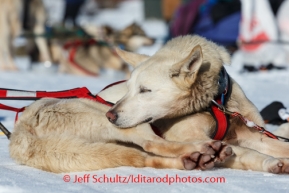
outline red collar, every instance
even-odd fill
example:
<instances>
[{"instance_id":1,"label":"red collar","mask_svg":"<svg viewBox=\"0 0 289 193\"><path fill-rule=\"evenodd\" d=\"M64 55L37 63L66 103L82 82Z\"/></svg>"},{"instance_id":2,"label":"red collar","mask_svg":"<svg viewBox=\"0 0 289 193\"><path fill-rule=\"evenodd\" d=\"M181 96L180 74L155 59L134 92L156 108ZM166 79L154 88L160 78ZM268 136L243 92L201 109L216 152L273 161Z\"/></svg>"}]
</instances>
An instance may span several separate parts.
<instances>
[{"instance_id":1,"label":"red collar","mask_svg":"<svg viewBox=\"0 0 289 193\"><path fill-rule=\"evenodd\" d=\"M227 133L229 126L229 116L221 111L220 111L216 105L212 104L209 109L209 111L215 120L216 122L216 126L215 131L211 137L212 139L219 140L223 140ZM215 101L219 104L226 106L226 104L231 94L232 90L232 84L229 76L224 67L223 66L219 74L220 75L219 82L219 89L218 94L215 98Z\"/></svg>"}]
</instances>

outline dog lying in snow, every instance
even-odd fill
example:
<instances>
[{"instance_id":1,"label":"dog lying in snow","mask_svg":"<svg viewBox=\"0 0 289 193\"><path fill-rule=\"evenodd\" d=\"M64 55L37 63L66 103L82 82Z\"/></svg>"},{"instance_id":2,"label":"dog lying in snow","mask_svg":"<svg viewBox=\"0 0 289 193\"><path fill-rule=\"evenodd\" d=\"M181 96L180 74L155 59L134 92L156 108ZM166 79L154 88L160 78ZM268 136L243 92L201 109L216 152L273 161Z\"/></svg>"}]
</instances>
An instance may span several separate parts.
<instances>
[{"instance_id":1,"label":"dog lying in snow","mask_svg":"<svg viewBox=\"0 0 289 193\"><path fill-rule=\"evenodd\" d=\"M117 85L99 93L100 96L113 103L117 102L107 115L112 123L121 128L131 127L145 121L153 124L157 126L165 139L171 141L186 142L200 140L209 140L215 131L216 123L212 116L207 110L213 100L218 94L220 74L224 64L230 64L230 59L229 54L221 47L198 36L185 36L175 38L169 42L154 55L150 57L118 50L118 54L128 63L136 67L126 84L124 83ZM229 118L229 128L223 140L231 146L235 155L230 157L223 163L216 163L216 166L229 167L229 168L271 172L276 173L289 173L289 144L275 139L270 138L254 129L248 127L237 118ZM225 106L230 112L238 112L248 119L259 125L264 127L265 125L257 109L246 97L239 85L230 77L229 78L232 83L231 94ZM283 125L275 133L287 137L289 136L288 125ZM118 93L116 96L111 93Z\"/></svg>"},{"instance_id":2,"label":"dog lying in snow","mask_svg":"<svg viewBox=\"0 0 289 193\"><path fill-rule=\"evenodd\" d=\"M232 154L231 148L224 144L218 141L211 140L184 142L173 142L165 140L153 133L149 124L141 124L134 127L123 129L115 126L109 122L105 115L110 107L96 102L85 99L42 99L28 106L15 125L14 131L10 139L10 154L17 162L48 171L57 172L63 172L93 170L121 166L125 166L165 168L190 169L198 168L205 169L210 168L214 166L214 161L222 161ZM116 142L124 142L120 144Z\"/></svg>"},{"instance_id":3,"label":"dog lying in snow","mask_svg":"<svg viewBox=\"0 0 289 193\"><path fill-rule=\"evenodd\" d=\"M289 173L288 144L277 140L271 139L256 131L248 128L242 123L235 119L230 119L230 128L224 139L230 146L210 138L214 130L216 124L212 116L205 110L210 106L211 102L218 93L218 86L219 75L224 63L230 63L230 57L224 49L198 36L185 36L173 39L151 57L118 50L118 54L128 63L136 67L126 84L120 84L107 89L98 94L104 99L111 102L119 101L109 110L108 106L85 99L42 99L27 107L16 124L10 139L10 154L17 162L41 169L54 172L64 172L92 170L124 166L188 169L200 168L207 169L217 166L239 169L247 169L277 173ZM225 107L231 111L236 111L258 124L264 126L263 121L256 108L246 97L238 84L231 78L232 84L232 92ZM154 123L162 134L163 138L156 136L148 123Z\"/></svg>"}]
</instances>

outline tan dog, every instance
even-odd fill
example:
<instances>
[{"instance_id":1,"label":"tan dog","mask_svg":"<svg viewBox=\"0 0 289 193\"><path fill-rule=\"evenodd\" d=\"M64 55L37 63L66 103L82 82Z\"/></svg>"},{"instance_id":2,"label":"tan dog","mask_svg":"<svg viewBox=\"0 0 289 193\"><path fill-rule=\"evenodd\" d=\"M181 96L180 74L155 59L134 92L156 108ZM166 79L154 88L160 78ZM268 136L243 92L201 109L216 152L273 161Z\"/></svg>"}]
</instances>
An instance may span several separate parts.
<instances>
[{"instance_id":1,"label":"tan dog","mask_svg":"<svg viewBox=\"0 0 289 193\"><path fill-rule=\"evenodd\" d=\"M1 44L0 53L0 68L3 70L16 70L17 68L13 60L12 42L16 37L20 35L22 27L21 20L21 16L23 13L23 0L1 0L0 13L0 40ZM46 15L45 11L44 6L41 0L31 0L29 3L30 11L28 17L34 21L30 23L32 26L32 30L34 34L42 34L45 32L44 25L46 21ZM51 62L51 60L46 40L42 37L37 37L35 40L38 47L40 51L42 61L47 61Z\"/></svg>"},{"instance_id":2,"label":"tan dog","mask_svg":"<svg viewBox=\"0 0 289 193\"><path fill-rule=\"evenodd\" d=\"M164 138L170 141L187 142L199 140L209 140L215 130L216 123L213 118L207 110L213 100L218 93L220 73L223 64L230 64L230 59L229 54L224 49L209 41L197 36L186 36L175 38L169 42L155 54L151 57L127 52L119 50L118 53L126 62L136 67L127 83L127 89L122 85L118 85L117 88L111 88L99 94L108 101L114 102L118 101L114 107L106 114L109 120L118 127L127 128L146 122L155 124L163 134ZM231 145L236 156L230 157L228 161L216 165L230 168L270 172L277 173L289 173L289 143L284 142L270 138L266 136L254 129L248 127L237 118L230 118L230 124L228 132L223 141ZM261 126L265 125L257 109L246 97L239 85L231 78L232 84L232 93L226 105L227 109L232 112L238 112L248 119ZM119 92L119 97L111 96L114 90L123 90ZM284 128L280 132L284 133Z\"/></svg>"},{"instance_id":3,"label":"tan dog","mask_svg":"<svg viewBox=\"0 0 289 193\"><path fill-rule=\"evenodd\" d=\"M150 37L149 37L141 27L141 26L136 23L132 23L132 24L128 26L121 30L117 30L112 28L112 27L106 25L98 27L96 26L91 25L83 26L86 31L97 40L104 40L114 45L123 47L126 50L136 52L140 47L145 46L150 46L154 44L156 40Z\"/></svg>"},{"instance_id":4,"label":"tan dog","mask_svg":"<svg viewBox=\"0 0 289 193\"><path fill-rule=\"evenodd\" d=\"M115 44L118 45L123 45L126 50L135 52L136 51L141 47L144 46L150 46L154 44L155 42L156 41L152 38L148 37L144 30L141 27L141 26L136 23L134 23L126 27L122 30L114 32L112 35L113 36L112 38Z\"/></svg>"}]
</instances>

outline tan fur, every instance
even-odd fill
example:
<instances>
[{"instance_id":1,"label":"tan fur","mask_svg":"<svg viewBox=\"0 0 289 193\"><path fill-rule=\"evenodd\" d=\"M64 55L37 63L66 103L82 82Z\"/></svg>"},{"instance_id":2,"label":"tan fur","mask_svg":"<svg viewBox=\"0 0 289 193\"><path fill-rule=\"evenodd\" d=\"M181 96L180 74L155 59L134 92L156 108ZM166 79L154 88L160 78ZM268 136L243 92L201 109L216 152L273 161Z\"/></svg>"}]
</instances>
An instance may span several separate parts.
<instances>
[{"instance_id":1,"label":"tan fur","mask_svg":"<svg viewBox=\"0 0 289 193\"><path fill-rule=\"evenodd\" d=\"M130 71L127 65L123 61L120 57L118 57L114 50L119 51L118 47L114 48L110 45L114 45L116 46L120 45L124 46L126 50L135 51L142 46L150 45L154 44L154 40L146 35L140 26L134 23L119 31L115 30L108 26L95 26L90 25L88 26L83 26L87 33L92 35L96 41L104 41L108 43L108 46L99 45L87 46L81 46L77 49L75 57L76 60L79 65L86 70L97 75L101 69L108 69L117 70L125 73L128 78L130 74ZM60 50L56 44L60 42L60 40L55 40L52 44L51 48L53 55L53 61L60 63L59 71L72 74L81 75L87 76L88 74L72 65L69 60L67 55L60 56L54 51L55 49ZM64 52L63 50L60 52Z\"/></svg>"},{"instance_id":2,"label":"tan fur","mask_svg":"<svg viewBox=\"0 0 289 193\"><path fill-rule=\"evenodd\" d=\"M89 75L99 75L101 69L107 69L116 70L124 72L128 77L129 71L128 67L122 60L114 51L112 47L108 45L99 45L95 45L83 46L78 46L75 54L74 59L77 64L81 69L75 66L70 60L68 54L62 56L59 60L60 64L59 69L60 72L78 75L88 76ZM86 72L92 73L90 74Z\"/></svg>"},{"instance_id":3,"label":"tan fur","mask_svg":"<svg viewBox=\"0 0 289 193\"><path fill-rule=\"evenodd\" d=\"M134 62L137 67L133 72L130 79L127 83L127 92L116 104L109 112L117 114L117 119L111 121L119 127L127 127L135 125L146 120L148 120L158 126L166 139L171 141L188 142L199 140L208 140L214 131L216 123L212 117L206 110L210 105L217 93L218 86L219 72L223 64L228 64L230 60L229 54L221 47L203 38L196 36L185 36L175 38L169 42L154 55L146 58L140 55L137 63L137 54L129 54L133 59L126 62ZM230 125L228 133L223 141L230 144L233 149L235 156L230 157L226 162L216 164L220 166L239 169L246 169L278 173L289 173L289 144L285 142L280 141L269 138L254 129L249 128L237 118L230 120ZM233 83L231 96L226 106L229 111L241 113L243 116L261 126L265 125L256 107L251 103L237 83L231 78ZM109 91L99 94L110 102ZM128 54L123 52L119 52L120 56L125 59L128 58ZM278 131L284 133L289 130L284 127ZM138 112L137 109L146 109ZM202 50L200 55L199 46ZM109 90L112 92L113 88Z\"/></svg>"},{"instance_id":4,"label":"tan fur","mask_svg":"<svg viewBox=\"0 0 289 193\"><path fill-rule=\"evenodd\" d=\"M136 23L132 23L132 24L119 31L112 31L110 35L109 34L109 39L116 45L122 45L126 48L125 49L133 52L137 51L140 47L145 46L149 46L154 44L154 40L152 38L148 37L144 31L141 27L141 26Z\"/></svg>"},{"instance_id":5,"label":"tan fur","mask_svg":"<svg viewBox=\"0 0 289 193\"><path fill-rule=\"evenodd\" d=\"M22 0L1 0L0 13L0 39L1 43L0 56L0 68L4 70L16 70L17 68L13 60L13 54L12 43L14 39L21 33L21 15L23 11ZM46 19L46 15L45 10L43 4L41 0L32 0L30 6L30 16L36 20L33 29L33 33L38 34L42 34L45 32L44 26ZM41 54L41 59L44 61L51 61L51 60L46 40L41 37L37 37L35 40Z\"/></svg>"},{"instance_id":6,"label":"tan fur","mask_svg":"<svg viewBox=\"0 0 289 193\"><path fill-rule=\"evenodd\" d=\"M11 136L9 148L11 157L21 164L23 164L44 170L58 173L62 172L85 171L124 166L165 168L188 169L193 169L196 164L191 160L190 156L199 159L200 156L199 151L211 156L217 154L214 150L214 146L219 145L211 140L199 142L189 143L169 142L155 135L148 124L140 125L134 128L120 129L109 123L105 115L109 107L96 102L85 99L71 99L67 100L53 99L43 99L33 103L27 107L18 121ZM184 160L195 165L191 166L185 165ZM143 148L144 152L136 146L137 145ZM119 141L125 144L116 143ZM128 145L132 143L136 145Z\"/></svg>"}]
</instances>

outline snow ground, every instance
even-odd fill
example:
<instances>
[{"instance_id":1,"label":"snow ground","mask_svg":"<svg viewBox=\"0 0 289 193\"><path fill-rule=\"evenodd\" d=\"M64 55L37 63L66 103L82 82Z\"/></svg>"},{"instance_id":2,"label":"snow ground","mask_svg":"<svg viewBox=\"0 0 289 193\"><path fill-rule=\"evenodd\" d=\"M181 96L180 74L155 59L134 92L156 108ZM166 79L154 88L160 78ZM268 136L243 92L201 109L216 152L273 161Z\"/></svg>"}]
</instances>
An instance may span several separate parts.
<instances>
[{"instance_id":1,"label":"snow ground","mask_svg":"<svg viewBox=\"0 0 289 193\"><path fill-rule=\"evenodd\" d=\"M245 171L219 168L208 171L182 171L170 169L162 169L144 168L140 169L129 167L124 167L87 172L81 172L65 174L53 174L29 167L17 164L9 157L8 146L9 142L4 135L0 135L0 193L67 192L130 192L134 193L141 192L157 192L161 193L170 192L276 192L289 192L288 175L277 175L261 172ZM48 91L69 89L77 87L87 87L92 93L96 93L110 83L121 80L125 77L121 74L108 71L96 78L90 77L79 77L70 75L58 74L53 72L45 73L40 70L32 72L27 69L27 61L22 58L16 61L21 70L20 72L0 72L0 88L9 88L27 90L44 90ZM241 74L239 72L240 54L233 57L233 65L226 67L229 73L241 86L248 97L260 110L268 104L275 100L281 101L285 106L289 107L289 103L288 99L289 93L288 87L289 83L289 70L279 71L263 72L252 74L247 73ZM93 175L100 177L104 175L112 177L116 175L122 176L139 175L150 177L164 177L168 175L171 177L177 175L181 177L199 177L203 178L210 177L225 177L225 183L171 183L173 184L164 183L93 183ZM138 20L151 35L157 37L165 36L165 26L162 22L154 20L148 21L144 21L141 15L136 17ZM13 131L15 113L0 110L0 121L11 131ZM10 101L0 100L1 103L17 107L22 107L31 103L30 101ZM143 48L138 51L142 53L153 54L160 46L160 41L157 44L149 48ZM82 177L90 175L89 182L81 183L73 183L74 179L76 175ZM107 20L111 22L110 16L102 16L98 14L100 24ZM124 20L130 16L126 16L117 20L112 20L120 26L120 20ZM71 176L71 182L64 182L65 175ZM130 6L122 6L121 9L127 11ZM134 12L136 12L138 5L134 4ZM275 129L271 125L269 129Z\"/></svg>"}]
</instances>

